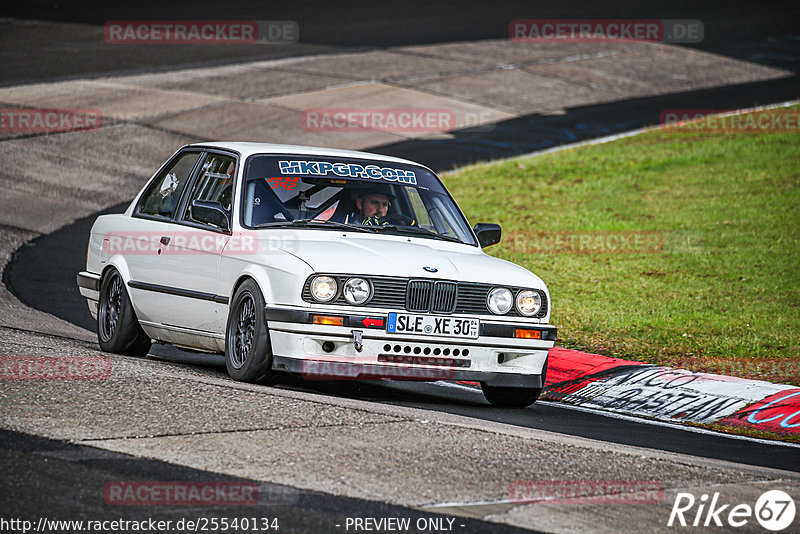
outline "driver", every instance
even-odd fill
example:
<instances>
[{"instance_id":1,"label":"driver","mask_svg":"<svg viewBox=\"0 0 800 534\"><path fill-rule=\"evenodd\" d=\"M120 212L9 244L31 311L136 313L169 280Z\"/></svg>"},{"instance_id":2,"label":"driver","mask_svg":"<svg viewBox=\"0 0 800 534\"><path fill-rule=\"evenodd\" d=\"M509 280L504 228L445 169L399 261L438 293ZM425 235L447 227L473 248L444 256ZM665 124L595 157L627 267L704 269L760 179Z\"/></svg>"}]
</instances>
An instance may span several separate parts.
<instances>
[{"instance_id":1,"label":"driver","mask_svg":"<svg viewBox=\"0 0 800 534\"><path fill-rule=\"evenodd\" d=\"M395 196L393 195L389 186L379 185L372 188L363 190L358 193L355 202L357 210L352 212L345 217L344 223L380 226L389 223L381 221L387 214L391 201L395 200Z\"/></svg>"}]
</instances>

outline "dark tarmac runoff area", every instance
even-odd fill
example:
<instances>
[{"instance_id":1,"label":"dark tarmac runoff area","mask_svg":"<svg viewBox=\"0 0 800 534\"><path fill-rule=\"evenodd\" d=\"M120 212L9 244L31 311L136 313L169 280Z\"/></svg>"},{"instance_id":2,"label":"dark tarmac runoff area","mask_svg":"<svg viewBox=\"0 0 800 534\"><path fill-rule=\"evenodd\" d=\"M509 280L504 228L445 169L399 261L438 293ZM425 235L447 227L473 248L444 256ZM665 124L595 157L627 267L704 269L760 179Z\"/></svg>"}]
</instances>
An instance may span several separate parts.
<instances>
[{"instance_id":1,"label":"dark tarmac runoff area","mask_svg":"<svg viewBox=\"0 0 800 534\"><path fill-rule=\"evenodd\" d=\"M6 2L0 24L0 108L96 108L103 111L102 129L59 133L0 133L0 267L0 336L4 356L107 358L113 371L104 381L0 381L0 531L78 532L89 529L49 521L170 521L161 531L362 532L663 532L678 494L720 494L726 504L753 503L767 490L780 489L800 497L800 446L739 437L543 402L524 409L491 408L479 391L464 384L373 381L305 381L293 375L272 387L230 381L222 358L155 344L146 359L100 353L91 316L75 284L75 274L85 267L87 235L98 214L122 212L153 171L182 144L211 139L238 139L362 150L412 159L441 172L476 162L511 157L656 125L667 109L740 109L795 100L800 93L800 35L796 5L789 2L476 2L135 2L31 1ZM297 43L245 45L114 45L103 40L106 22L138 20L294 21L300 33ZM689 20L702 22L703 39L693 43L512 43L508 23L521 19ZM411 106L453 109L456 127L439 134L314 132L300 126L303 110L317 106ZM515 484L564 481L655 483L658 498L643 503L516 498ZM169 494L205 490L208 498L170 500ZM761 532L752 520L740 532ZM104 531L132 530L119 524ZM238 527L222 529L222 519Z\"/></svg>"},{"instance_id":2,"label":"dark tarmac runoff area","mask_svg":"<svg viewBox=\"0 0 800 534\"><path fill-rule=\"evenodd\" d=\"M148 71L197 64L218 64L351 49L364 49L507 38L509 21L521 19L695 19L704 22L704 41L689 46L705 51L790 70L796 73L800 63L797 48L797 9L792 1L765 1L754 4L723 1L696 2L616 1L601 3L573 1L558 2L512 1L492 2L490 8L482 1L398 2L387 0L372 2L231 2L222 6L217 2L164 2L148 1L123 4L97 2L32 0L6 2L3 17L52 23L56 26L35 25L4 32L2 36L4 69L0 76L0 82L13 83L23 80L40 80L111 73ZM111 47L95 41L96 29L111 20L145 20L150 19L177 20L294 20L300 25L300 48L275 46L183 46L169 47L147 46ZM58 51L58 61L53 61L51 54Z\"/></svg>"},{"instance_id":3,"label":"dark tarmac runoff area","mask_svg":"<svg viewBox=\"0 0 800 534\"><path fill-rule=\"evenodd\" d=\"M193 531L187 522L197 524L197 530L218 531L211 518L254 522L260 530L314 534L342 530L348 518L404 517L424 532L432 525L452 525L454 531L473 532L522 533L530 530L494 524L469 518L455 518L372 501L337 497L321 493L209 473L161 462L139 459L129 456L8 431L0 430L0 462L6 467L0 487L0 504L5 519L10 515L20 521L30 521L35 527L43 516L51 526L57 521L170 521L174 531ZM210 486L215 489L213 497L221 504L157 505L126 506L120 503L125 497L125 487L117 483L132 480L172 481L176 491L183 483L186 488ZM63 523L60 527L42 531L80 531ZM118 531L147 529L119 528ZM162 490L166 495L168 486L164 484ZM3 531L14 531L4 526Z\"/></svg>"}]
</instances>

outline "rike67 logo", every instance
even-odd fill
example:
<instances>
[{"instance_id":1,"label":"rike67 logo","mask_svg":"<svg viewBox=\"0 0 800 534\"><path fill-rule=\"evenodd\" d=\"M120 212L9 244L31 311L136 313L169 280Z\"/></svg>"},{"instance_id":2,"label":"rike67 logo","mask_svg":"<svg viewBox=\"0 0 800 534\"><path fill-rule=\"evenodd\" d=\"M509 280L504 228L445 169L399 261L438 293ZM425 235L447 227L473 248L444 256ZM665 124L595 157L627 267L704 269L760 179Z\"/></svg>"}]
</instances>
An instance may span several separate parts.
<instances>
[{"instance_id":1,"label":"rike67 logo","mask_svg":"<svg viewBox=\"0 0 800 534\"><path fill-rule=\"evenodd\" d=\"M711 526L739 528L747 524L754 517L761 527L770 531L777 532L784 530L794 522L796 511L794 500L785 492L780 490L771 490L762 494L757 500L753 508L747 503L734 504L721 504L720 499L720 493L716 491L710 499L708 494L704 494L697 500L693 494L681 492L677 494L667 523L667 527L678 526L707 527Z\"/></svg>"}]
</instances>

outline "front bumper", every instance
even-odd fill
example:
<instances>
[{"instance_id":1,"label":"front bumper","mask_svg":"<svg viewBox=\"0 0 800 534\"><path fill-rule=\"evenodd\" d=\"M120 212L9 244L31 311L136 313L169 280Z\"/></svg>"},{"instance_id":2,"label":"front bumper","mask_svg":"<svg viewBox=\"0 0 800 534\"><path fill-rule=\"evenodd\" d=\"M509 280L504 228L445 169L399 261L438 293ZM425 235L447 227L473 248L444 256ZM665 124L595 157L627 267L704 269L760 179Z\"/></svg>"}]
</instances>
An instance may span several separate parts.
<instances>
[{"instance_id":1,"label":"front bumper","mask_svg":"<svg viewBox=\"0 0 800 534\"><path fill-rule=\"evenodd\" d=\"M309 379L367 379L388 378L400 380L461 380L483 382L493 386L543 388L548 352L556 338L556 328L549 325L482 321L478 339L387 333L385 329L385 315L380 326L369 320L381 317L344 316L344 326L311 324L315 311L291 309L267 308L266 313L274 359L274 369L298 373ZM513 337L515 328L541 330L542 339L520 339ZM327 310L319 314L332 315ZM361 350L357 349L359 337Z\"/></svg>"}]
</instances>

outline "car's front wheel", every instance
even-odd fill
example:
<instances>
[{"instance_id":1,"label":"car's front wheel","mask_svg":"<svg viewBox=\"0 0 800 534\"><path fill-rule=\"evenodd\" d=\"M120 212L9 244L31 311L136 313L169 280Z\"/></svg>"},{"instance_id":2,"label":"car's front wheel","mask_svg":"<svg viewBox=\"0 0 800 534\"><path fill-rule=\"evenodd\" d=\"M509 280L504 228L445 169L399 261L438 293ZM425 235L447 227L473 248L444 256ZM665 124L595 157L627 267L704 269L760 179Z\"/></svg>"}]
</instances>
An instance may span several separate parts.
<instances>
[{"instance_id":1,"label":"car's front wheel","mask_svg":"<svg viewBox=\"0 0 800 534\"><path fill-rule=\"evenodd\" d=\"M542 388L503 387L499 386L490 386L481 381L481 387L484 395L488 402L496 407L519 408L528 406L536 402L542 392Z\"/></svg>"},{"instance_id":2,"label":"car's front wheel","mask_svg":"<svg viewBox=\"0 0 800 534\"><path fill-rule=\"evenodd\" d=\"M147 354L151 346L151 339L140 326L126 290L122 277L117 270L112 268L104 276L101 283L97 317L97 331L99 345L103 351L119 354L134 356L143 356Z\"/></svg>"},{"instance_id":3,"label":"car's front wheel","mask_svg":"<svg viewBox=\"0 0 800 534\"><path fill-rule=\"evenodd\" d=\"M265 318L265 301L258 286L251 278L242 283L235 293L229 311L226 332L225 357L228 374L235 380L246 382L273 383L277 375L272 369L272 356L270 340Z\"/></svg>"}]
</instances>

